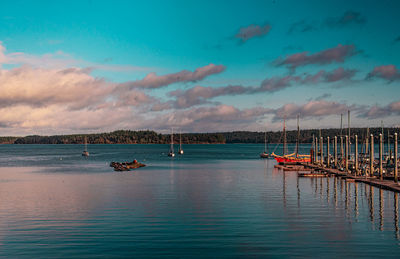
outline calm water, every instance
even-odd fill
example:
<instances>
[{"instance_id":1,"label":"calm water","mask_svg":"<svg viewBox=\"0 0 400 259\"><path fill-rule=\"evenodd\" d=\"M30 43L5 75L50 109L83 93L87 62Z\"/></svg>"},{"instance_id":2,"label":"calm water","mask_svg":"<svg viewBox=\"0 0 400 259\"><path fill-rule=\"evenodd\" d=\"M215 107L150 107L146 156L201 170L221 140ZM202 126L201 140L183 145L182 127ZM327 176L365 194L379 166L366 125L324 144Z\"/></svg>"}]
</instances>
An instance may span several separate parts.
<instances>
[{"instance_id":1,"label":"calm water","mask_svg":"<svg viewBox=\"0 0 400 259\"><path fill-rule=\"evenodd\" d=\"M82 145L0 145L0 256L41 258L134 257L286 257L292 256L315 257L398 257L400 251L397 194L358 183L348 183L336 178L299 178L292 172L284 173L273 168L275 161L257 159L264 145L184 145L185 154L172 159L166 156L168 145L89 145L90 158L81 157ZM114 172L108 165L110 161L131 161L135 158L146 163L147 167L132 172Z\"/></svg>"}]
</instances>

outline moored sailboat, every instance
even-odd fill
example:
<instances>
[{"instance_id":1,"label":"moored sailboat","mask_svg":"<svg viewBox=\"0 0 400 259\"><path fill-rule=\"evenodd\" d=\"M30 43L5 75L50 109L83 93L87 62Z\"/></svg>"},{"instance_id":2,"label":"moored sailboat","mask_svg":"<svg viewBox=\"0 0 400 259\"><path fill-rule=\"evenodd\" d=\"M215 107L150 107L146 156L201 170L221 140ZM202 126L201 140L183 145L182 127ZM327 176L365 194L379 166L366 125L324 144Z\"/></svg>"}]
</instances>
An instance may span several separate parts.
<instances>
[{"instance_id":1,"label":"moored sailboat","mask_svg":"<svg viewBox=\"0 0 400 259\"><path fill-rule=\"evenodd\" d=\"M181 131L180 134L180 144L178 153L180 154L184 154L184 152L182 148L182 140Z\"/></svg>"},{"instance_id":2,"label":"moored sailboat","mask_svg":"<svg viewBox=\"0 0 400 259\"><path fill-rule=\"evenodd\" d=\"M283 155L281 156L275 154L274 152L271 154L278 163L292 163L307 162L311 162L311 159L310 155L298 154L299 144L300 133L299 124L299 116L297 116L297 129L298 133L297 134L296 149L295 153L290 154L286 154L287 150L286 143L286 133L285 120L284 118L283 129Z\"/></svg>"},{"instance_id":3,"label":"moored sailboat","mask_svg":"<svg viewBox=\"0 0 400 259\"><path fill-rule=\"evenodd\" d=\"M87 149L87 139L85 135L84 142L84 151L82 152L82 156L88 157L89 155L89 153Z\"/></svg>"},{"instance_id":4,"label":"moored sailboat","mask_svg":"<svg viewBox=\"0 0 400 259\"><path fill-rule=\"evenodd\" d=\"M269 158L270 156L268 152L266 137L266 133L267 134L265 131L264 142L264 152L260 154L260 157L263 158Z\"/></svg>"},{"instance_id":5,"label":"moored sailboat","mask_svg":"<svg viewBox=\"0 0 400 259\"><path fill-rule=\"evenodd\" d=\"M168 156L173 157L175 156L173 144L173 128L171 131L171 139L170 150L168 154Z\"/></svg>"}]
</instances>

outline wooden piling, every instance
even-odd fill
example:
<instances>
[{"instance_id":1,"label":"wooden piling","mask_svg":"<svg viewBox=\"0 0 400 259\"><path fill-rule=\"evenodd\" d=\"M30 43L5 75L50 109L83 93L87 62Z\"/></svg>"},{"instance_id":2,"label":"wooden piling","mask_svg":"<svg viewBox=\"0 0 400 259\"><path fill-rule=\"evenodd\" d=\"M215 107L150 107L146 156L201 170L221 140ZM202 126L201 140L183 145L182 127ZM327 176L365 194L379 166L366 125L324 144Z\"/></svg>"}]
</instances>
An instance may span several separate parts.
<instances>
[{"instance_id":1,"label":"wooden piling","mask_svg":"<svg viewBox=\"0 0 400 259\"><path fill-rule=\"evenodd\" d=\"M335 136L334 139L334 165L336 169L337 167L337 136Z\"/></svg>"},{"instance_id":2,"label":"wooden piling","mask_svg":"<svg viewBox=\"0 0 400 259\"><path fill-rule=\"evenodd\" d=\"M328 135L327 140L327 149L326 147L327 153L327 167L330 167L330 139Z\"/></svg>"},{"instance_id":3,"label":"wooden piling","mask_svg":"<svg viewBox=\"0 0 400 259\"><path fill-rule=\"evenodd\" d=\"M321 135L320 140L320 161L322 166L324 165L324 161L323 150L323 138Z\"/></svg>"},{"instance_id":4,"label":"wooden piling","mask_svg":"<svg viewBox=\"0 0 400 259\"><path fill-rule=\"evenodd\" d=\"M315 161L317 165L319 163L318 158L318 154L319 153L318 149L319 151L318 146L318 139L319 138L315 137Z\"/></svg>"},{"instance_id":5,"label":"wooden piling","mask_svg":"<svg viewBox=\"0 0 400 259\"><path fill-rule=\"evenodd\" d=\"M395 133L394 136L394 180L397 184L398 180L398 144L397 133Z\"/></svg>"},{"instance_id":6,"label":"wooden piling","mask_svg":"<svg viewBox=\"0 0 400 259\"><path fill-rule=\"evenodd\" d=\"M383 154L383 137L381 133L379 136L380 137L379 148L379 174L380 180L383 180L383 156L382 158Z\"/></svg>"},{"instance_id":7,"label":"wooden piling","mask_svg":"<svg viewBox=\"0 0 400 259\"><path fill-rule=\"evenodd\" d=\"M355 135L355 174L357 177L358 173L358 137L359 136Z\"/></svg>"},{"instance_id":8,"label":"wooden piling","mask_svg":"<svg viewBox=\"0 0 400 259\"><path fill-rule=\"evenodd\" d=\"M345 139L345 144L346 142L345 149L345 172L348 173L348 161L349 153L348 146L349 148L348 143L348 137L346 134Z\"/></svg>"},{"instance_id":9,"label":"wooden piling","mask_svg":"<svg viewBox=\"0 0 400 259\"><path fill-rule=\"evenodd\" d=\"M372 177L374 172L374 137L371 133L370 140L370 172L369 176Z\"/></svg>"},{"instance_id":10,"label":"wooden piling","mask_svg":"<svg viewBox=\"0 0 400 259\"><path fill-rule=\"evenodd\" d=\"M341 159L343 160L344 155L343 140L343 136L340 136L340 149Z\"/></svg>"}]
</instances>

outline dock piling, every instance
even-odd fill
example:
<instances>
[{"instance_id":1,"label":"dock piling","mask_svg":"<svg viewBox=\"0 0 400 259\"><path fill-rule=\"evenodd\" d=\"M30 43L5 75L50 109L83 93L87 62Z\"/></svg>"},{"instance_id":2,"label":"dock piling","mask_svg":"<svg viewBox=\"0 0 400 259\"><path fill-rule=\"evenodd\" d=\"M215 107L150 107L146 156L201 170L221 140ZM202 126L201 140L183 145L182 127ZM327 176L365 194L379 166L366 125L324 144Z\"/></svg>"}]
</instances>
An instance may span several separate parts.
<instances>
[{"instance_id":1,"label":"dock piling","mask_svg":"<svg viewBox=\"0 0 400 259\"><path fill-rule=\"evenodd\" d=\"M371 133L370 140L370 169L369 176L372 177L374 172L374 137Z\"/></svg>"},{"instance_id":2,"label":"dock piling","mask_svg":"<svg viewBox=\"0 0 400 259\"><path fill-rule=\"evenodd\" d=\"M323 150L323 138L321 135L320 140L320 161L322 166L324 165L324 161Z\"/></svg>"},{"instance_id":3,"label":"dock piling","mask_svg":"<svg viewBox=\"0 0 400 259\"><path fill-rule=\"evenodd\" d=\"M395 133L394 136L394 180L397 184L398 182L398 144L397 133Z\"/></svg>"},{"instance_id":4,"label":"dock piling","mask_svg":"<svg viewBox=\"0 0 400 259\"><path fill-rule=\"evenodd\" d=\"M327 153L327 167L330 167L330 139L328 135L327 140L327 149L326 147Z\"/></svg>"},{"instance_id":5,"label":"dock piling","mask_svg":"<svg viewBox=\"0 0 400 259\"><path fill-rule=\"evenodd\" d=\"M337 167L337 136L335 136L334 139L334 165L336 169Z\"/></svg>"},{"instance_id":6,"label":"dock piling","mask_svg":"<svg viewBox=\"0 0 400 259\"><path fill-rule=\"evenodd\" d=\"M383 180L383 156L382 158L383 154L383 137L381 133L379 136L380 137L379 150L379 174L380 180Z\"/></svg>"},{"instance_id":7,"label":"dock piling","mask_svg":"<svg viewBox=\"0 0 400 259\"><path fill-rule=\"evenodd\" d=\"M318 149L319 151L318 146L318 139L319 138L315 137L315 163L317 164L319 163L318 158L318 154L319 152Z\"/></svg>"},{"instance_id":8,"label":"dock piling","mask_svg":"<svg viewBox=\"0 0 400 259\"><path fill-rule=\"evenodd\" d=\"M349 151L348 147L349 148L348 142L349 140L347 134L345 137L345 144L346 142L345 149L345 172L348 173L348 163Z\"/></svg>"},{"instance_id":9,"label":"dock piling","mask_svg":"<svg viewBox=\"0 0 400 259\"><path fill-rule=\"evenodd\" d=\"M359 136L355 135L355 174L357 177L358 173L358 137Z\"/></svg>"}]
</instances>

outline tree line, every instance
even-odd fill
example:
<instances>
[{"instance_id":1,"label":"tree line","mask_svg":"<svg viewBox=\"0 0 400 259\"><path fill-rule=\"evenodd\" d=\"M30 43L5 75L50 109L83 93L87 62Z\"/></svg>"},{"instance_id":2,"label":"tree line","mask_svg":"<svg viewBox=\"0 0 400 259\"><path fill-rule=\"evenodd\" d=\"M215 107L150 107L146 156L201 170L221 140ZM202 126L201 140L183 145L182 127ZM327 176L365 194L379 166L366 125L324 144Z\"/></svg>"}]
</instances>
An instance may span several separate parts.
<instances>
[{"instance_id":1,"label":"tree line","mask_svg":"<svg viewBox=\"0 0 400 259\"><path fill-rule=\"evenodd\" d=\"M151 130L141 131L119 130L112 132L106 133L65 135L43 136L36 135L21 137L0 137L0 144L83 144L86 137L88 144L166 144L170 143L171 134L161 134ZM283 143L283 137L282 131L274 132L265 132L235 131L233 132L205 133L182 133L181 138L183 144L214 144L237 143L264 143L264 138L266 133L266 139L268 143ZM305 130L300 130L299 143L311 143L313 136L317 137L321 136L325 138L328 136L332 137L349 134L347 129L309 129ZM351 133L352 139L356 133L360 142L364 139L367 133L366 128L352 128ZM287 143L295 143L297 140L297 131L286 131ZM389 134L390 137L396 132L400 133L397 128L383 128L385 140ZM376 139L382 131L382 128L370 128L369 133L375 135ZM174 143L179 143L180 134L174 134Z\"/></svg>"}]
</instances>

